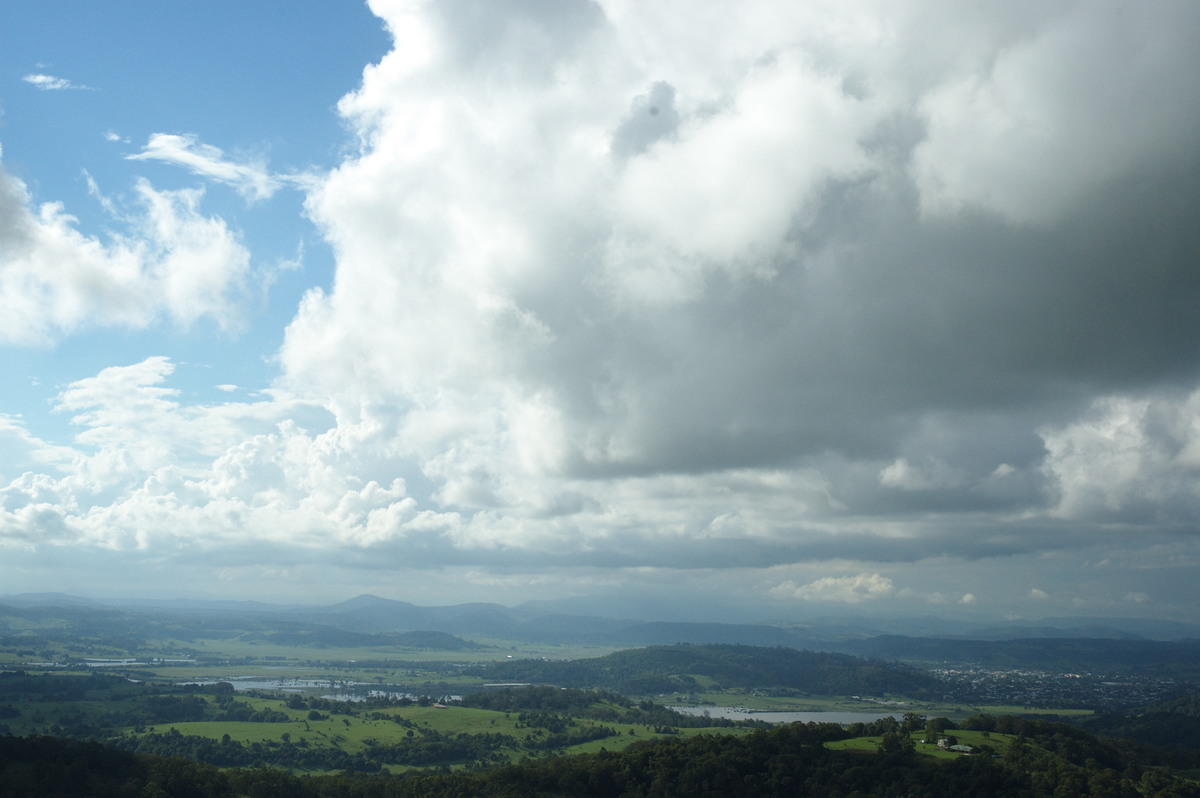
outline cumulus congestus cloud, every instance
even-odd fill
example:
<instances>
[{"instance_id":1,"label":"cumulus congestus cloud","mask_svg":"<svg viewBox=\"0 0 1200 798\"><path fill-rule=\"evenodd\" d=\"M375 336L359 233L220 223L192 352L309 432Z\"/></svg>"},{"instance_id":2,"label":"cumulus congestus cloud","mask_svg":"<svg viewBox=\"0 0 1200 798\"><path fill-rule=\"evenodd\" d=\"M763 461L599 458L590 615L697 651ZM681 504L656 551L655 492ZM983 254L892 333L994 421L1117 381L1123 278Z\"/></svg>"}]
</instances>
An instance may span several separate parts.
<instances>
[{"instance_id":1,"label":"cumulus congestus cloud","mask_svg":"<svg viewBox=\"0 0 1200 798\"><path fill-rule=\"evenodd\" d=\"M338 249L340 281L333 295L311 297L293 324L283 354L290 378L324 385L335 401L362 408L359 393L376 394L404 425L428 413L439 418L450 437L399 436L416 457L437 459L445 485L493 477L514 493L501 504L522 504L521 475L562 478L773 467L832 455L887 464L922 438L955 436L957 489L974 490L1006 464L1018 480L1044 456L1036 430L1066 419L1098 394L1137 391L1183 375L1193 366L1194 331L1184 328L1198 289L1186 219L1196 208L1192 179L1196 104L1186 93L1194 58L1185 42L1197 14L1185 5L1163 6L1126 29L1113 8L1064 6L1017 21L1002 13L976 20L939 6L973 48L966 53L921 26L922 15L875 8L821 14L756 5L712 46L707 16L635 11L613 2L599 15L571 16L573 48L545 48L536 70L510 52L531 37L555 37L559 18L497 28L487 48L467 48L435 5L405 12L377 6L404 41L341 106L368 146L313 193L309 206ZM970 429L1017 441L970 452ZM369 387L344 377L349 363L371 372ZM1112 113L1129 101L1152 126Z\"/></svg>"}]
</instances>

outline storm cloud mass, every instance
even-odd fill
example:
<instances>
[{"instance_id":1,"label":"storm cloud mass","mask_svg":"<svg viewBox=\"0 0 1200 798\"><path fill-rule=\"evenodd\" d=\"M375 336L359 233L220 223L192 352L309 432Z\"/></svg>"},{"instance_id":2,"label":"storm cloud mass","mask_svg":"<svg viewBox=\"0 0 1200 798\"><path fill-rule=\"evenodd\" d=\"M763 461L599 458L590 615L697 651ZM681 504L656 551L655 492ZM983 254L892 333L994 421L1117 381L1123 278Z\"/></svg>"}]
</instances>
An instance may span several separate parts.
<instances>
[{"instance_id":1,"label":"storm cloud mass","mask_svg":"<svg viewBox=\"0 0 1200 798\"><path fill-rule=\"evenodd\" d=\"M1029 614L1140 614L1187 618L1197 599L1200 535L1200 5L1191 2L927 3L712 2L373 0L395 46L337 106L355 144L339 167L306 183L305 211L334 250L335 281L306 295L284 334L275 382L251 403L187 404L170 385L175 364L163 356L113 367L68 386L56 400L79 430L69 447L40 440L16 418L0 418L8 459L0 469L0 537L21 575L71 567L91 555L159 574L203 575L285 592L319 579L336 597L363 588L423 603L482 597L510 600L608 590L711 591L783 614L838 604ZM41 311L57 331L98 323L111 309L66 307L62 288ZM21 295L28 251L3 255L3 305ZM32 214L2 240L41 242L57 219ZM214 311L175 294L141 306ZM5 203L29 202L6 176Z\"/></svg>"}]
</instances>

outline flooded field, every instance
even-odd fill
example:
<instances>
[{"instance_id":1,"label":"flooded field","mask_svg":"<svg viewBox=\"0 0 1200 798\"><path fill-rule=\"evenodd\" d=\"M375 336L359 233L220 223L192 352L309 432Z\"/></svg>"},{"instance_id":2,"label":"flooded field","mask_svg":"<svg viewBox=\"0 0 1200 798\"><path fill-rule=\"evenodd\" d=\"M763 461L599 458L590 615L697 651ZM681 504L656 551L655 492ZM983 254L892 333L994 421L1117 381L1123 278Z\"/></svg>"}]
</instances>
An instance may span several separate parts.
<instances>
[{"instance_id":1,"label":"flooded field","mask_svg":"<svg viewBox=\"0 0 1200 798\"><path fill-rule=\"evenodd\" d=\"M889 716L900 719L900 715L883 712L797 711L768 711L754 710L742 707L717 707L673 706L669 708L684 714L703 717L724 718L736 720L759 720L770 723L810 722L847 724L859 722L868 722Z\"/></svg>"}]
</instances>

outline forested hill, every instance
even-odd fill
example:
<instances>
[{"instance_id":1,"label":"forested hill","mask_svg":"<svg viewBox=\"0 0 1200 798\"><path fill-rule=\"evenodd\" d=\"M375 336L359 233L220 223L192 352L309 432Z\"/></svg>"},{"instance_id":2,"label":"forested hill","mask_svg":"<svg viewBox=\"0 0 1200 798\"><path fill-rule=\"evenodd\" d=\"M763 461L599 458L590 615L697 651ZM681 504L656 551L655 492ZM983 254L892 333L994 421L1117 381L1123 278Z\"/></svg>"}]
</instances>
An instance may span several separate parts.
<instances>
[{"instance_id":1,"label":"forested hill","mask_svg":"<svg viewBox=\"0 0 1200 798\"><path fill-rule=\"evenodd\" d=\"M883 635L865 639L838 643L839 650L856 655L916 663L935 662L975 663L994 668L1020 668L1062 671L1089 670L1110 673L1134 673L1149 677L1158 676L1192 680L1200 679L1200 640L1170 641L1073 638L1044 638L995 641L963 639L928 638Z\"/></svg>"},{"instance_id":2,"label":"forested hill","mask_svg":"<svg viewBox=\"0 0 1200 798\"><path fill-rule=\"evenodd\" d=\"M1093 734L1128 738L1163 752L1179 765L1192 768L1200 767L1200 693L1193 693L1147 707L1119 713L1101 715L1087 721L1083 726Z\"/></svg>"},{"instance_id":3,"label":"forested hill","mask_svg":"<svg viewBox=\"0 0 1200 798\"><path fill-rule=\"evenodd\" d=\"M771 648L736 645L674 645L625 650L597 658L562 661L534 660L515 660L480 666L470 671L492 681L550 684L562 687L601 688L628 694L649 694L696 691L709 686L725 688L786 688L815 694L901 694L918 698L939 693L942 684L931 676L902 667L879 663L845 655L804 651L781 647Z\"/></svg>"}]
</instances>

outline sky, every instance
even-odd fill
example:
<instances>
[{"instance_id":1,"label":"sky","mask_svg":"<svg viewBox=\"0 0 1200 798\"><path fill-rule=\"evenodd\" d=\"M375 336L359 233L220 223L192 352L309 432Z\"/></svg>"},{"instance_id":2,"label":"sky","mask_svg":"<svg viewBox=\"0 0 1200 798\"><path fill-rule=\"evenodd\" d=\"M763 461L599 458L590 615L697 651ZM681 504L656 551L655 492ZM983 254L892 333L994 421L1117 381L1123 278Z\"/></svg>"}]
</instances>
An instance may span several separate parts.
<instances>
[{"instance_id":1,"label":"sky","mask_svg":"<svg viewBox=\"0 0 1200 798\"><path fill-rule=\"evenodd\" d=\"M1009 619L1096 616L1193 620L1200 601L1200 28L1200 5L1190 0L978 3L875 0L718 2L707 0L350 0L175 3L47 0L0 5L0 591L331 602L367 592L420 604L558 602L586 595L650 616L802 620L835 612Z\"/></svg>"}]
</instances>

